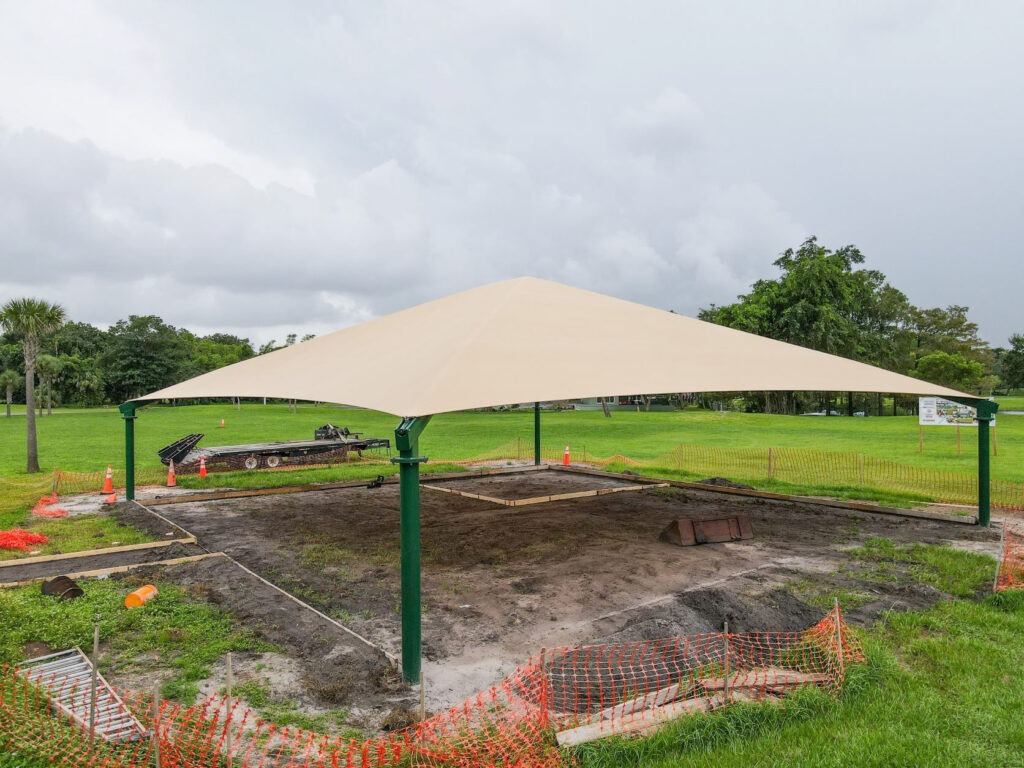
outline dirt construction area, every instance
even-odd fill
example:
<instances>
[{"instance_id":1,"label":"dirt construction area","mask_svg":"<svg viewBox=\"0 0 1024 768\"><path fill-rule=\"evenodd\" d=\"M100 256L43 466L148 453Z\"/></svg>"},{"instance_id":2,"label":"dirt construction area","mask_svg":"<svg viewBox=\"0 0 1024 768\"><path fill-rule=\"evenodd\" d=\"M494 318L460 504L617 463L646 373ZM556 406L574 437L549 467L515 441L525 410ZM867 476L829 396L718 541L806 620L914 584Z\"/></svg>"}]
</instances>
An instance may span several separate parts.
<instances>
[{"instance_id":1,"label":"dirt construction area","mask_svg":"<svg viewBox=\"0 0 1024 768\"><path fill-rule=\"evenodd\" d=\"M648 639L716 630L727 620L732 631L801 630L815 623L827 610L819 592L829 589L848 596L848 620L867 624L885 610L925 607L945 597L934 588L899 576L901 564L894 562L880 575L877 566L859 561L848 551L880 537L897 543L945 544L996 556L999 532L967 525L841 509L817 504L749 498L687 488L642 486L627 479L545 471L425 481L421 494L424 670L429 709L437 710L489 686L542 647ZM363 487L171 504L157 508L160 514L197 536L203 549L226 554L395 657L400 651L399 504L397 483L373 489ZM331 688L332 680L358 694L398 702L403 696L384 656L352 637L338 645L338 633L310 625L308 609L270 592L227 559L212 559L164 570L164 578L202 588L227 609L277 628L271 635L284 651L313 667L320 687ZM750 540L682 547L658 540L660 532L675 518L704 519L747 514L755 534ZM458 493L519 500L599 490L600 494L510 507Z\"/></svg>"}]
</instances>

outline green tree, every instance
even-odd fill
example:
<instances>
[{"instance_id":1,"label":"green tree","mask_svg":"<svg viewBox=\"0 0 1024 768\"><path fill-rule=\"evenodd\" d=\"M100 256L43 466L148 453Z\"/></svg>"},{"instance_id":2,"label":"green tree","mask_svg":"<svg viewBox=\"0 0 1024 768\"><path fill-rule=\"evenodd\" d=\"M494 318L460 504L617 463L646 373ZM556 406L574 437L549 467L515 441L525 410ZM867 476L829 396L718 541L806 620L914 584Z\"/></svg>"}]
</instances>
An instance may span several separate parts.
<instances>
[{"instance_id":1,"label":"green tree","mask_svg":"<svg viewBox=\"0 0 1024 768\"><path fill-rule=\"evenodd\" d=\"M91 358L99 358L104 352L109 339L108 333L90 324L81 322L67 322L58 332L54 334L52 340L53 354L58 355L74 356L82 359Z\"/></svg>"},{"instance_id":2,"label":"green tree","mask_svg":"<svg viewBox=\"0 0 1024 768\"><path fill-rule=\"evenodd\" d=\"M36 360L36 368L40 381L41 388L45 391L47 415L52 415L53 388L65 367L65 361L59 357L47 354L39 354ZM42 406L40 403L40 411Z\"/></svg>"},{"instance_id":3,"label":"green tree","mask_svg":"<svg viewBox=\"0 0 1024 768\"><path fill-rule=\"evenodd\" d=\"M773 264L783 272L778 279L757 281L735 304L700 310L701 319L752 333L897 370L903 367L903 351L909 346L906 334L910 305L905 295L887 283L884 274L876 270L857 268L866 259L852 244L833 251L819 244L815 237L810 237L796 249L787 249ZM753 396L757 410L791 412L799 406L795 392Z\"/></svg>"},{"instance_id":4,"label":"green tree","mask_svg":"<svg viewBox=\"0 0 1024 768\"><path fill-rule=\"evenodd\" d=\"M11 299L0 310L0 324L6 332L22 338L25 372L26 405L27 473L39 473L36 427L34 408L35 404L34 380L36 360L40 350L41 340L48 335L54 333L63 325L66 316L63 307L42 300L30 298Z\"/></svg>"},{"instance_id":5,"label":"green tree","mask_svg":"<svg viewBox=\"0 0 1024 768\"><path fill-rule=\"evenodd\" d=\"M5 388L6 402L6 417L10 418L14 389L21 379L21 375L18 371L11 369L5 369L0 375L0 387Z\"/></svg>"},{"instance_id":6,"label":"green tree","mask_svg":"<svg viewBox=\"0 0 1024 768\"><path fill-rule=\"evenodd\" d=\"M910 373L917 378L964 392L980 390L986 375L985 365L977 361L970 360L958 353L951 354L940 350L920 358L917 363L917 368Z\"/></svg>"},{"instance_id":7,"label":"green tree","mask_svg":"<svg viewBox=\"0 0 1024 768\"><path fill-rule=\"evenodd\" d=\"M116 402L122 402L170 385L184 378L183 373L187 360L187 347L177 330L156 316L132 316L125 320L118 321L108 332L108 342L101 359L108 396Z\"/></svg>"},{"instance_id":8,"label":"green tree","mask_svg":"<svg viewBox=\"0 0 1024 768\"><path fill-rule=\"evenodd\" d=\"M1015 389L1024 388L1024 334L1014 334L1009 338L1010 349L1004 351L1000 358L998 372L1003 385L1008 389Z\"/></svg>"},{"instance_id":9,"label":"green tree","mask_svg":"<svg viewBox=\"0 0 1024 768\"><path fill-rule=\"evenodd\" d=\"M909 370L917 369L921 359L936 352L943 352L981 363L987 367L992 364L992 355L987 343L978 336L978 326L968 318L968 308L960 305L952 305L944 309L940 308L921 309L913 308L909 319L908 328L912 341L911 360L908 366Z\"/></svg>"}]
</instances>

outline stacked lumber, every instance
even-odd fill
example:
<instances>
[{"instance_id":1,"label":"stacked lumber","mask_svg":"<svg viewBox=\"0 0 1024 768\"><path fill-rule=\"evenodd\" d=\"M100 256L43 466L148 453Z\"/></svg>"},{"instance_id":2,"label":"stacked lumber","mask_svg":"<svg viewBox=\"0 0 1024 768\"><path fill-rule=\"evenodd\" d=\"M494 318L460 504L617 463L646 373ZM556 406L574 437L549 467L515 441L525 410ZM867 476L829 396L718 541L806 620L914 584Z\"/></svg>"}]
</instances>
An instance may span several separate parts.
<instances>
[{"instance_id":1,"label":"stacked lumber","mask_svg":"<svg viewBox=\"0 0 1024 768\"><path fill-rule=\"evenodd\" d=\"M615 735L645 735L668 723L685 715L711 711L732 701L776 700L787 691L800 686L826 684L828 675L772 668L763 668L738 673L734 676L689 679L630 699L573 721L574 727L559 731L555 735L558 745L564 747L574 746ZM565 718L563 713L555 717Z\"/></svg>"}]
</instances>

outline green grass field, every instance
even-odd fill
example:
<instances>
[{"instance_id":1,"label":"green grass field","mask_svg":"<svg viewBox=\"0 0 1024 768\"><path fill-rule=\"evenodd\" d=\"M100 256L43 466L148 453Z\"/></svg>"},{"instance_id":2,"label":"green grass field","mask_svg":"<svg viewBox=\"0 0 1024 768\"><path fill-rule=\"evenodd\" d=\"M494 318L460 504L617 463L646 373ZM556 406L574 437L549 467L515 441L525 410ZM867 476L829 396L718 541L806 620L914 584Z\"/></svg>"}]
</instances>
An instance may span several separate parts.
<instances>
[{"instance_id":1,"label":"green grass field","mask_svg":"<svg viewBox=\"0 0 1024 768\"><path fill-rule=\"evenodd\" d=\"M654 459L681 443L730 447L782 447L863 454L945 471L974 472L976 468L976 430L961 428L961 454L957 453L955 428L934 426L924 431L924 453L919 453L918 428L915 417L862 418L782 416L689 410L684 412L616 412L608 419L598 411L545 412L541 421L544 447L559 450L565 445L599 458L620 454L637 460ZM136 423L137 461L139 467L160 467L156 450L189 432L205 432L204 446L275 440L312 439L314 429L327 421L374 436L391 437L398 420L386 414L328 406L300 406L296 415L283 405L244 404L239 412L230 405L143 408ZM114 408L56 414L38 420L41 467L92 473L124 465L124 424ZM433 418L421 440L421 451L442 459L470 459L519 439L527 456L532 453L532 411L447 413ZM1024 444L1024 416L1002 416L997 423L998 454L992 461L992 478L1024 481L1024 463L1019 460ZM0 418L0 478L24 472L24 422L21 417ZM228 426L218 428L222 417Z\"/></svg>"}]
</instances>

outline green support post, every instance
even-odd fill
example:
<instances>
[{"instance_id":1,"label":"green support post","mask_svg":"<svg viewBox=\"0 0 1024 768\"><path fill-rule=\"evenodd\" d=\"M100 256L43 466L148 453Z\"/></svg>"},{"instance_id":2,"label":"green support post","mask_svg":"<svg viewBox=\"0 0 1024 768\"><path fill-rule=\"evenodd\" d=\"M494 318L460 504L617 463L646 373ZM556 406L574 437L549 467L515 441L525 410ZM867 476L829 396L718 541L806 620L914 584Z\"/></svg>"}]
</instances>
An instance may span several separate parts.
<instances>
[{"instance_id":1,"label":"green support post","mask_svg":"<svg viewBox=\"0 0 1024 768\"><path fill-rule=\"evenodd\" d=\"M400 456L390 461L399 465L400 495L402 667L403 681L410 683L419 683L421 668L421 563L419 465L427 461L426 457L417 456L419 436L430 420L428 416L403 419L395 430L395 444Z\"/></svg>"},{"instance_id":2,"label":"green support post","mask_svg":"<svg viewBox=\"0 0 1024 768\"><path fill-rule=\"evenodd\" d=\"M541 417L540 402L535 402L534 409L534 465L538 467L541 463Z\"/></svg>"},{"instance_id":3,"label":"green support post","mask_svg":"<svg viewBox=\"0 0 1024 768\"><path fill-rule=\"evenodd\" d=\"M120 405L119 409L125 422L126 496L129 501L135 499L135 459L134 426L138 404L134 402L127 402Z\"/></svg>"},{"instance_id":4,"label":"green support post","mask_svg":"<svg viewBox=\"0 0 1024 768\"><path fill-rule=\"evenodd\" d=\"M989 400L984 399L948 398L954 401L976 409L978 425L978 525L987 528L990 524L990 453L989 428L998 408L998 404Z\"/></svg>"}]
</instances>

